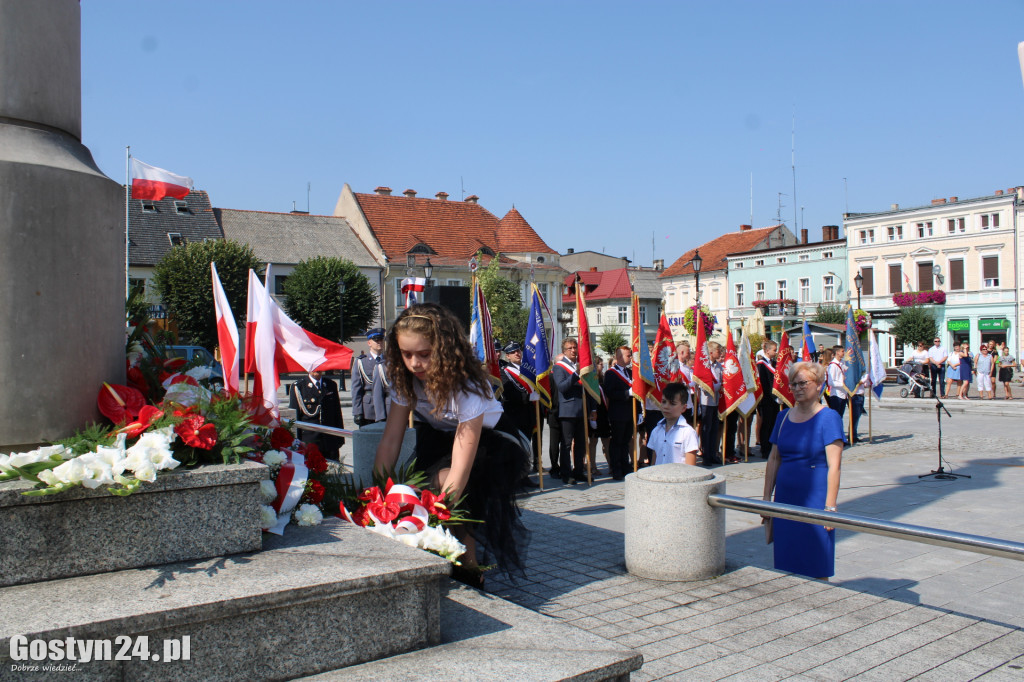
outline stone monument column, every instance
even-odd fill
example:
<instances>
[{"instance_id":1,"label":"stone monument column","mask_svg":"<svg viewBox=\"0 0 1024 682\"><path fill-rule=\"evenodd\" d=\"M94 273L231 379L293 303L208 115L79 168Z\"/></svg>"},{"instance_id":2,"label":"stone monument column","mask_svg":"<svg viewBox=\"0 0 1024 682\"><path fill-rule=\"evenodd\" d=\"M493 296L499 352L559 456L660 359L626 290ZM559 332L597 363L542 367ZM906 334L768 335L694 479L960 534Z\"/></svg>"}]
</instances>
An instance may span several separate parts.
<instances>
[{"instance_id":1,"label":"stone monument column","mask_svg":"<svg viewBox=\"0 0 1024 682\"><path fill-rule=\"evenodd\" d=\"M123 383L125 371L124 275L124 190L99 170L81 139L81 14L78 0L0 0L0 451L6 452L67 436L99 417L95 400L102 381Z\"/></svg>"}]
</instances>

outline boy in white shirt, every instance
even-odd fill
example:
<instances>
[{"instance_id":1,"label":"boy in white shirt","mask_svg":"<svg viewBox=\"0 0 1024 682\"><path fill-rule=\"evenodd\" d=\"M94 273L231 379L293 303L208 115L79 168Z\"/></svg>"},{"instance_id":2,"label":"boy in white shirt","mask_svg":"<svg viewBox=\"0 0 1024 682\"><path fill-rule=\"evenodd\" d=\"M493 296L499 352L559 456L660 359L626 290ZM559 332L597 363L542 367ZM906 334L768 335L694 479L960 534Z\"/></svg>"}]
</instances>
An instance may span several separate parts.
<instances>
[{"instance_id":1,"label":"boy in white shirt","mask_svg":"<svg viewBox=\"0 0 1024 682\"><path fill-rule=\"evenodd\" d=\"M686 409L689 391L683 383L672 382L664 386L660 408L664 418L657 424L647 442L647 446L654 454L654 464L681 463L696 465L697 453L699 446L696 432L681 416Z\"/></svg>"}]
</instances>

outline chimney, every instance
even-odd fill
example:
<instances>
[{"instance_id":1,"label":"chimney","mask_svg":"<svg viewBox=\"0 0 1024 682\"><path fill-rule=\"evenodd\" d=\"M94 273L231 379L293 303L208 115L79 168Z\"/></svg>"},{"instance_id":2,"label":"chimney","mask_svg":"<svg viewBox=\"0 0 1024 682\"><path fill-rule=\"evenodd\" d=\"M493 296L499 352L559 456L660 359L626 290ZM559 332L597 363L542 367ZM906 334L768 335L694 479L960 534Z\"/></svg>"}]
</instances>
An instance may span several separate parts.
<instances>
[{"instance_id":1,"label":"chimney","mask_svg":"<svg viewBox=\"0 0 1024 682\"><path fill-rule=\"evenodd\" d=\"M381 196L391 196L392 190L391 188L384 186L379 186L373 191Z\"/></svg>"},{"instance_id":2,"label":"chimney","mask_svg":"<svg viewBox=\"0 0 1024 682\"><path fill-rule=\"evenodd\" d=\"M808 242L808 229L806 228L802 228L801 231L801 239L800 243L803 244L807 244Z\"/></svg>"},{"instance_id":3,"label":"chimney","mask_svg":"<svg viewBox=\"0 0 1024 682\"><path fill-rule=\"evenodd\" d=\"M897 203L892 203L891 205L891 209L892 211L896 211L899 210L899 204Z\"/></svg>"},{"instance_id":4,"label":"chimney","mask_svg":"<svg viewBox=\"0 0 1024 682\"><path fill-rule=\"evenodd\" d=\"M931 201L931 205L939 205L947 203L945 198L940 198L938 199L934 199Z\"/></svg>"},{"instance_id":5,"label":"chimney","mask_svg":"<svg viewBox=\"0 0 1024 682\"><path fill-rule=\"evenodd\" d=\"M479 200L478 196L474 194L469 196L465 198L465 202L468 203L477 204Z\"/></svg>"},{"instance_id":6,"label":"chimney","mask_svg":"<svg viewBox=\"0 0 1024 682\"><path fill-rule=\"evenodd\" d=\"M443 201L447 201L449 194L445 192L441 191L435 195L437 199Z\"/></svg>"},{"instance_id":7,"label":"chimney","mask_svg":"<svg viewBox=\"0 0 1024 682\"><path fill-rule=\"evenodd\" d=\"M958 197L956 196L952 196L954 197L950 197L948 200L949 203L955 203L958 201Z\"/></svg>"},{"instance_id":8,"label":"chimney","mask_svg":"<svg viewBox=\"0 0 1024 682\"><path fill-rule=\"evenodd\" d=\"M742 224L740 226L740 232L749 231L752 229L752 225Z\"/></svg>"},{"instance_id":9,"label":"chimney","mask_svg":"<svg viewBox=\"0 0 1024 682\"><path fill-rule=\"evenodd\" d=\"M574 248L568 248L567 250L567 254L574 254Z\"/></svg>"},{"instance_id":10,"label":"chimney","mask_svg":"<svg viewBox=\"0 0 1024 682\"><path fill-rule=\"evenodd\" d=\"M1000 189L1001 190L997 190L993 193L997 196L1000 196L1004 194L1004 191Z\"/></svg>"},{"instance_id":11,"label":"chimney","mask_svg":"<svg viewBox=\"0 0 1024 682\"><path fill-rule=\"evenodd\" d=\"M660 271L664 269L664 259L653 259L653 269L656 271Z\"/></svg>"},{"instance_id":12,"label":"chimney","mask_svg":"<svg viewBox=\"0 0 1024 682\"><path fill-rule=\"evenodd\" d=\"M407 189L403 191L404 195L409 198L415 198L417 193L415 190L411 189Z\"/></svg>"}]
</instances>

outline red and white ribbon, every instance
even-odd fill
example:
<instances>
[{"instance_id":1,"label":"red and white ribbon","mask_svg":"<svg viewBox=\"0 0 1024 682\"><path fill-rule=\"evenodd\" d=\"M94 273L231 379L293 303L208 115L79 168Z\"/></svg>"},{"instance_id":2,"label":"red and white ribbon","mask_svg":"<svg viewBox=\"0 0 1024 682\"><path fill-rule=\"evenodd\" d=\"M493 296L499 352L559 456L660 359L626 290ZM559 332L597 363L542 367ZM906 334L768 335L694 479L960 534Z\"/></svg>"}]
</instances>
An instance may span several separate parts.
<instances>
[{"instance_id":1,"label":"red and white ribbon","mask_svg":"<svg viewBox=\"0 0 1024 682\"><path fill-rule=\"evenodd\" d=\"M279 535L283 535L284 529L290 520L292 512L295 508L303 495L309 471L305 464L305 456L298 457L288 450L283 450L289 461L282 464L275 482L278 494L272 506L278 514L278 523L273 527L268 529L269 532Z\"/></svg>"}]
</instances>

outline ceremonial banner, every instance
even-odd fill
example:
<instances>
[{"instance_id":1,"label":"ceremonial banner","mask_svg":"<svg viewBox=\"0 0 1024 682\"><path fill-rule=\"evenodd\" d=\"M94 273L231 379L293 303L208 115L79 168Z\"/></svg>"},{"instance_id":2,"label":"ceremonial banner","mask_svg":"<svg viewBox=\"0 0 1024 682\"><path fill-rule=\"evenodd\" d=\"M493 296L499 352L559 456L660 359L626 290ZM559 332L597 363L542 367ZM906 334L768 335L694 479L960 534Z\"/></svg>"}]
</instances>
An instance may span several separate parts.
<instances>
[{"instance_id":1,"label":"ceremonial banner","mask_svg":"<svg viewBox=\"0 0 1024 682\"><path fill-rule=\"evenodd\" d=\"M714 388L715 378L711 368L705 329L703 320L704 316L702 312L698 311L698 319L696 325L697 330L695 355L693 367L693 380L700 388L710 395L714 395Z\"/></svg>"},{"instance_id":2,"label":"ceremonial banner","mask_svg":"<svg viewBox=\"0 0 1024 682\"><path fill-rule=\"evenodd\" d=\"M589 327L586 311L586 304L584 290L585 286L578 274L575 283L577 315L579 329L578 348L578 372L581 378L581 383L594 400L602 401L602 394L591 347Z\"/></svg>"},{"instance_id":3,"label":"ceremonial banner","mask_svg":"<svg viewBox=\"0 0 1024 682\"><path fill-rule=\"evenodd\" d=\"M676 349L671 329L666 315L662 312L655 340L652 359L655 385L652 395L659 403L662 397L662 390L666 384L670 382L677 369L678 361L676 355Z\"/></svg>"},{"instance_id":4,"label":"ceremonial banner","mask_svg":"<svg viewBox=\"0 0 1024 682\"><path fill-rule=\"evenodd\" d=\"M535 283L531 283L531 303L521 368L521 375L539 396L540 403L547 408L551 408L551 353L545 330L543 310L547 307Z\"/></svg>"},{"instance_id":5,"label":"ceremonial banner","mask_svg":"<svg viewBox=\"0 0 1024 682\"><path fill-rule=\"evenodd\" d=\"M648 397L655 389L656 382L650 352L647 343L643 325L640 320L638 295L634 292L632 296L632 311L633 315L632 326L631 347L633 355L632 392L633 396L640 400L642 407L646 410L646 401Z\"/></svg>"},{"instance_id":6,"label":"ceremonial banner","mask_svg":"<svg viewBox=\"0 0 1024 682\"><path fill-rule=\"evenodd\" d=\"M722 395L718 404L720 417L724 420L734 409L741 408L741 414L747 414L754 404L746 386L732 334L730 330L727 334L727 347L724 361L722 365L723 376L722 381Z\"/></svg>"},{"instance_id":7,"label":"ceremonial banner","mask_svg":"<svg viewBox=\"0 0 1024 682\"><path fill-rule=\"evenodd\" d=\"M472 307L470 331L470 341L475 351L476 356L482 364L492 383L499 392L501 387L500 368L497 352L494 347L493 337L489 310L477 277L474 274L472 286Z\"/></svg>"},{"instance_id":8,"label":"ceremonial banner","mask_svg":"<svg viewBox=\"0 0 1024 682\"><path fill-rule=\"evenodd\" d=\"M796 401L790 386L789 377L789 371L794 363L794 351L790 344L787 333L783 332L781 338L776 363L774 380L771 392L784 404L788 407L792 407Z\"/></svg>"},{"instance_id":9,"label":"ceremonial banner","mask_svg":"<svg viewBox=\"0 0 1024 682\"><path fill-rule=\"evenodd\" d=\"M851 395L856 391L865 373L865 365L855 321L852 306L848 306L846 326L846 342L844 358L847 368L844 375L844 386L847 392Z\"/></svg>"},{"instance_id":10,"label":"ceremonial banner","mask_svg":"<svg viewBox=\"0 0 1024 682\"><path fill-rule=\"evenodd\" d=\"M802 332L804 341L803 346L806 353L813 354L816 352L816 346L813 339L813 336L806 318L803 322L803 327Z\"/></svg>"},{"instance_id":11,"label":"ceremonial banner","mask_svg":"<svg viewBox=\"0 0 1024 682\"><path fill-rule=\"evenodd\" d=\"M749 341L745 333L741 340L737 355L746 388L748 392L748 399L739 406L744 416L749 416L755 409L762 396L758 378L758 374L753 362Z\"/></svg>"},{"instance_id":12,"label":"ceremonial banner","mask_svg":"<svg viewBox=\"0 0 1024 682\"><path fill-rule=\"evenodd\" d=\"M870 344L869 348L870 362L869 376L871 384L876 395L880 400L883 390L883 384L886 378L886 373L884 361L882 360L875 332L870 331Z\"/></svg>"}]
</instances>

